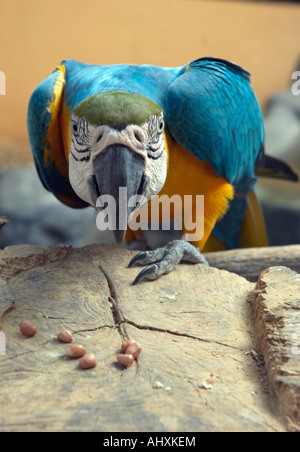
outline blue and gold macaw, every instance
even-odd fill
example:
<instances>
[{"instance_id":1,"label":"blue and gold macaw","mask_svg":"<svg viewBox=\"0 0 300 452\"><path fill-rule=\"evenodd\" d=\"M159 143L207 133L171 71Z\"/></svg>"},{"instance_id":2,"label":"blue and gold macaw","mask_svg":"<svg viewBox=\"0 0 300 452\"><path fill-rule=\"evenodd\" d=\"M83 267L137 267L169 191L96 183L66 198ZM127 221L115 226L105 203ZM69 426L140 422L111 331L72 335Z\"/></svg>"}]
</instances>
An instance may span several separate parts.
<instances>
[{"instance_id":1,"label":"blue and gold macaw","mask_svg":"<svg viewBox=\"0 0 300 452\"><path fill-rule=\"evenodd\" d=\"M127 198L142 194L149 202L155 195L205 195L204 236L194 244L181 240L172 241L165 248L139 253L130 264L148 265L134 280L134 284L144 279L155 279L169 272L181 261L207 264L202 251L251 246L263 246L267 244L261 212L253 189L256 181L255 171L264 157L264 130L262 113L250 83L250 74L237 65L224 60L213 58L202 58L178 68L168 68L145 65L120 65L102 66L85 64L71 60L64 61L34 92L30 100L28 114L29 136L38 173L45 188L53 193L60 201L74 208L95 206L100 195L112 195L119 205L119 187L127 187ZM116 238L118 243L124 241L125 231L119 229L117 220ZM128 227L126 241L132 240L135 234ZM135 209L127 206L128 214ZM198 215L192 208L191 217Z\"/></svg>"}]
</instances>

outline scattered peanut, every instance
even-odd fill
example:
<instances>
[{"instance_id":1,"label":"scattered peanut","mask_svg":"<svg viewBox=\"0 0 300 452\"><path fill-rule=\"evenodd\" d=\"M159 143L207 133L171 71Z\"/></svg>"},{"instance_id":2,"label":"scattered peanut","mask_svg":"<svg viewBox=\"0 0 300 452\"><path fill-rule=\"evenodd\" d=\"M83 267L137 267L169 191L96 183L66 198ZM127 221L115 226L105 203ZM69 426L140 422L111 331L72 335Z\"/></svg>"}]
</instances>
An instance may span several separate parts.
<instances>
[{"instance_id":1,"label":"scattered peanut","mask_svg":"<svg viewBox=\"0 0 300 452\"><path fill-rule=\"evenodd\" d=\"M213 386L220 378L221 377L217 374L210 374L209 378L208 378L205 380L203 380L200 386L203 389L209 390L213 388Z\"/></svg>"},{"instance_id":2,"label":"scattered peanut","mask_svg":"<svg viewBox=\"0 0 300 452\"><path fill-rule=\"evenodd\" d=\"M71 344L68 349L67 353L70 357L75 359L76 358L82 357L86 354L86 350L85 347L80 344Z\"/></svg>"},{"instance_id":3,"label":"scattered peanut","mask_svg":"<svg viewBox=\"0 0 300 452\"><path fill-rule=\"evenodd\" d=\"M131 354L123 354L121 353L117 355L117 359L118 363L124 366L125 367L129 367L133 364L134 360L134 356Z\"/></svg>"},{"instance_id":4,"label":"scattered peanut","mask_svg":"<svg viewBox=\"0 0 300 452\"><path fill-rule=\"evenodd\" d=\"M121 347L123 353L119 353L117 356L117 360L119 364L123 365L125 367L129 367L133 364L134 360L135 359L139 356L142 350L142 349L139 343L134 339L129 339L124 341L123 342Z\"/></svg>"},{"instance_id":5,"label":"scattered peanut","mask_svg":"<svg viewBox=\"0 0 300 452\"><path fill-rule=\"evenodd\" d=\"M37 327L31 322L27 320L23 321L19 324L20 331L22 332L22 334L28 337L33 337L37 332Z\"/></svg>"},{"instance_id":6,"label":"scattered peanut","mask_svg":"<svg viewBox=\"0 0 300 452\"><path fill-rule=\"evenodd\" d=\"M97 366L97 359L95 354L93 353L87 353L89 354L85 354L80 360L79 363L79 367L82 369L89 369L93 368Z\"/></svg>"},{"instance_id":7,"label":"scattered peanut","mask_svg":"<svg viewBox=\"0 0 300 452\"><path fill-rule=\"evenodd\" d=\"M67 343L71 343L73 340L72 333L66 330L61 332L60 332L57 337L60 341Z\"/></svg>"},{"instance_id":8,"label":"scattered peanut","mask_svg":"<svg viewBox=\"0 0 300 452\"><path fill-rule=\"evenodd\" d=\"M214 384L220 379L220 376L217 374L211 374L209 378L207 378L206 382L209 384L213 385Z\"/></svg>"},{"instance_id":9,"label":"scattered peanut","mask_svg":"<svg viewBox=\"0 0 300 452\"><path fill-rule=\"evenodd\" d=\"M131 345L136 343L137 341L134 339L129 339L123 342L121 347L123 352L125 352L127 348Z\"/></svg>"},{"instance_id":10,"label":"scattered peanut","mask_svg":"<svg viewBox=\"0 0 300 452\"><path fill-rule=\"evenodd\" d=\"M125 354L130 355L130 354L133 355L134 358L137 358L140 354L142 350L142 349L139 343L137 342L135 342L128 346L125 351Z\"/></svg>"}]
</instances>

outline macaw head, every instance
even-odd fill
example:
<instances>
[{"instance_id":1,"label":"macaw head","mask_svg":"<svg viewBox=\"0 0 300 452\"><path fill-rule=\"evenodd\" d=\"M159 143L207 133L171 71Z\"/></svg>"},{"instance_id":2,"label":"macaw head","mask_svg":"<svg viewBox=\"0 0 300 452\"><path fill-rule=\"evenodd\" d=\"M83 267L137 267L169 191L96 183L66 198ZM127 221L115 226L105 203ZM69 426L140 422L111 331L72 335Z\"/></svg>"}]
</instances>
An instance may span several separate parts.
<instances>
[{"instance_id":1,"label":"macaw head","mask_svg":"<svg viewBox=\"0 0 300 452\"><path fill-rule=\"evenodd\" d=\"M120 203L126 203L126 209L127 219L136 207L129 207L129 199L137 195L142 195L145 199L149 200L160 192L165 182L167 173L167 155L165 143L163 110L151 100L139 94L117 91L111 91L93 95L79 104L73 111L71 117L71 124L72 140L69 159L69 176L72 187L80 198L96 208L97 199L103 195L110 195L115 199L117 212L115 237L119 244L124 239L125 231L118 229L119 221ZM127 199L120 199L120 187L127 188Z\"/></svg>"}]
</instances>

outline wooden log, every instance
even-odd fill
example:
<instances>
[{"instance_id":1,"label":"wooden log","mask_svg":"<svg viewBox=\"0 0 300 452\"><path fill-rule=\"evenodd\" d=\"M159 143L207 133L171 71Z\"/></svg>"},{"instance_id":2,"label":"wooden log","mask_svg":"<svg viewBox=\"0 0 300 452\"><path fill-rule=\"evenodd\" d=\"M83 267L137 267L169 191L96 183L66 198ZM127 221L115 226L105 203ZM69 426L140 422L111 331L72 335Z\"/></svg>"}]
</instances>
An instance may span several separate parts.
<instances>
[{"instance_id":1,"label":"wooden log","mask_svg":"<svg viewBox=\"0 0 300 452\"><path fill-rule=\"evenodd\" d=\"M291 245L287 246L260 248L252 248L209 253L205 255L211 266L238 274L253 282L257 281L260 273L267 268L273 266L286 266L297 272L300 272L300 245Z\"/></svg>"},{"instance_id":2,"label":"wooden log","mask_svg":"<svg viewBox=\"0 0 300 452\"><path fill-rule=\"evenodd\" d=\"M6 356L0 356L0 376L2 383L0 390L0 431L169 431L285 431L285 426L272 397L269 393L262 363L257 357L252 305L249 301L256 286L239 275L215 268L198 265L179 265L172 273L152 282L145 282L135 286L131 284L140 268L126 268L135 253L107 244L76 249L62 246L37 247L29 246L16 246L0 251L0 329L6 338ZM94 369L84 371L78 368L78 362L66 356L67 345L56 340L57 333L65 328L71 331L75 341L83 344L88 351L96 354L99 365ZM134 337L142 346L142 352L131 368L125 369L115 361L123 340ZM18 323L26 318L37 325L38 332L34 338L26 338L19 332ZM217 375L213 384L209 384L211 374Z\"/></svg>"}]
</instances>

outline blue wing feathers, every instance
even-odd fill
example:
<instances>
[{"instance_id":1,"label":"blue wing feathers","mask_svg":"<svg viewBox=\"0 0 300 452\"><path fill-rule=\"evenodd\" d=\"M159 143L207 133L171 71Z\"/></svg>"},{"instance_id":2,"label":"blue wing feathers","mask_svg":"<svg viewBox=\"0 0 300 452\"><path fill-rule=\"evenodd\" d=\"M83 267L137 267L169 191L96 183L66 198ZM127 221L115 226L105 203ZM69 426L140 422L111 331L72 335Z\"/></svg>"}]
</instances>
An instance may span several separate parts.
<instances>
[{"instance_id":1,"label":"blue wing feathers","mask_svg":"<svg viewBox=\"0 0 300 452\"><path fill-rule=\"evenodd\" d=\"M202 62L205 62L206 67L210 67L214 70L216 70L221 73L223 69L226 75L226 68L230 68L233 71L240 74L241 75L245 78L249 80L250 80L251 74L246 70L240 66L235 63L223 59L212 57L205 57L196 60L191 63L194 67L199 63L202 64ZM217 62L217 66L216 68L216 64Z\"/></svg>"},{"instance_id":2,"label":"blue wing feathers","mask_svg":"<svg viewBox=\"0 0 300 452\"><path fill-rule=\"evenodd\" d=\"M220 60L214 60L210 58L198 60L192 63L189 70L175 80L168 89L166 102L167 124L174 138L200 160L208 161L213 167L217 174L225 178L234 185L239 184L243 178L254 174L255 163L264 140L263 119L257 100L250 85L248 73L237 66Z\"/></svg>"}]
</instances>

